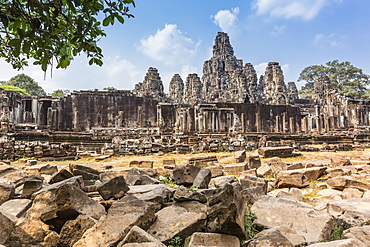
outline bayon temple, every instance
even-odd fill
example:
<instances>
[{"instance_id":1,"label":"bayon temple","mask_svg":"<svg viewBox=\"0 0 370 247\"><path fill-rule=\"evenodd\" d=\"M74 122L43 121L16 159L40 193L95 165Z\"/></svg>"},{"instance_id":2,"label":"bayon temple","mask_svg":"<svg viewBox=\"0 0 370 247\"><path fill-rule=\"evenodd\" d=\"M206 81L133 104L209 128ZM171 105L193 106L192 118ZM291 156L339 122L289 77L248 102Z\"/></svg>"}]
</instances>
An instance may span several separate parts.
<instances>
[{"instance_id":1,"label":"bayon temple","mask_svg":"<svg viewBox=\"0 0 370 247\"><path fill-rule=\"evenodd\" d=\"M331 86L329 78L320 76L315 83L311 99L299 99L297 88L294 82L285 83L282 69L277 62L269 62L264 75L259 78L252 64L236 58L227 34L220 32L216 36L213 48L213 56L204 62L202 75L190 74L184 79L178 74L174 75L169 83L169 92L165 94L162 80L157 68L149 68L142 82L137 83L133 90L83 91L75 91L63 98L21 96L14 92L4 91L0 92L1 121L1 132L0 147L4 159L11 159L18 156L41 157L64 157L75 156L78 151L87 150L100 152L106 149L113 149L115 153L125 154L134 153L164 152L231 151L258 147L258 145L277 145L289 143L302 144L327 143L367 143L369 135L370 121L370 102L366 100L356 100L339 95Z\"/></svg>"}]
</instances>

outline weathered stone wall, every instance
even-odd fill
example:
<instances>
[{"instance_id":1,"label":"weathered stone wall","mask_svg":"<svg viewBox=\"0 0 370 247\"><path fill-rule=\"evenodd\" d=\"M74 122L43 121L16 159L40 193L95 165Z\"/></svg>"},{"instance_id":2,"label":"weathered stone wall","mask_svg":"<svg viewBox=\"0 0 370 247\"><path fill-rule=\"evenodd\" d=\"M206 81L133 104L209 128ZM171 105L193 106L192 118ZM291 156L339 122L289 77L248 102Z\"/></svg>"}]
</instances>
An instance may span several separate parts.
<instances>
[{"instance_id":1,"label":"weathered stone wall","mask_svg":"<svg viewBox=\"0 0 370 247\"><path fill-rule=\"evenodd\" d=\"M71 96L72 106L72 111L73 131L84 131L96 127L112 127L110 128L119 127L134 128L153 127L157 126L157 101L149 97L137 97L128 91L115 91L102 92L87 91L73 92Z\"/></svg>"}]
</instances>

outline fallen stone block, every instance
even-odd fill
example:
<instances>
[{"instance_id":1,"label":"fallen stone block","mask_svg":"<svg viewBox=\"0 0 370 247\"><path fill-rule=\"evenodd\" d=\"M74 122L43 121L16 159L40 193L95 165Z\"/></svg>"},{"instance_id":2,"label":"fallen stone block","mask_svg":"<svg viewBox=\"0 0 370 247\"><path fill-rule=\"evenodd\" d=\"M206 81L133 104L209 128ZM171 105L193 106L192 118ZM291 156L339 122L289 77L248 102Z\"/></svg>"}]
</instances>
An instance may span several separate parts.
<instances>
[{"instance_id":1,"label":"fallen stone block","mask_svg":"<svg viewBox=\"0 0 370 247\"><path fill-rule=\"evenodd\" d=\"M294 247L294 246L278 229L274 228L272 229L264 230L255 235L248 243L247 245L243 245L243 246L254 247L278 247L282 246L287 247Z\"/></svg>"},{"instance_id":2,"label":"fallen stone block","mask_svg":"<svg viewBox=\"0 0 370 247\"><path fill-rule=\"evenodd\" d=\"M263 157L265 158L274 157L288 157L292 156L293 148L294 147L262 147L258 149L258 154Z\"/></svg>"},{"instance_id":3,"label":"fallen stone block","mask_svg":"<svg viewBox=\"0 0 370 247\"><path fill-rule=\"evenodd\" d=\"M369 246L370 242L370 226L364 226L360 227L353 227L346 230L342 232L342 238L349 239L354 239L360 242L356 245L352 245L358 247L356 246L362 247Z\"/></svg>"},{"instance_id":4,"label":"fallen stone block","mask_svg":"<svg viewBox=\"0 0 370 247\"><path fill-rule=\"evenodd\" d=\"M311 244L306 247L368 247L369 245L367 244L365 245L355 239L342 239L344 240L339 240L327 242L321 243Z\"/></svg>"},{"instance_id":5,"label":"fallen stone block","mask_svg":"<svg viewBox=\"0 0 370 247\"><path fill-rule=\"evenodd\" d=\"M29 199L11 199L13 200L9 200L0 205L0 209L1 209L10 214L18 218L24 216L27 211L31 206L32 205L32 201Z\"/></svg>"},{"instance_id":6,"label":"fallen stone block","mask_svg":"<svg viewBox=\"0 0 370 247\"><path fill-rule=\"evenodd\" d=\"M370 199L356 199L332 201L328 201L327 208L328 212L336 218L346 223L350 227L369 225L370 223Z\"/></svg>"},{"instance_id":7,"label":"fallen stone block","mask_svg":"<svg viewBox=\"0 0 370 247\"><path fill-rule=\"evenodd\" d=\"M207 213L208 217L206 229L207 232L215 232L227 234L236 236L241 237L245 235L244 222L244 218L246 210L246 205L244 201L245 199L241 193L242 188L238 186L234 186L227 183L224 187L217 189L212 196L208 198L208 208Z\"/></svg>"},{"instance_id":8,"label":"fallen stone block","mask_svg":"<svg viewBox=\"0 0 370 247\"><path fill-rule=\"evenodd\" d=\"M63 168L64 169L62 169L58 172L52 175L51 180L50 178L49 184L53 184L64 180L69 178L73 177L73 174L67 170Z\"/></svg>"},{"instance_id":9,"label":"fallen stone block","mask_svg":"<svg viewBox=\"0 0 370 247\"><path fill-rule=\"evenodd\" d=\"M310 205L300 202L269 196L262 196L260 200L253 204L250 211L258 218L254 221L256 223L269 228L284 226L295 230L297 234L303 236L306 242L313 243L323 241L329 238L334 226L334 218L329 213L322 211L316 209Z\"/></svg>"},{"instance_id":10,"label":"fallen stone block","mask_svg":"<svg viewBox=\"0 0 370 247\"><path fill-rule=\"evenodd\" d=\"M57 166L52 165L48 164L38 164L40 165L36 165L29 167L27 167L23 170L29 174L47 175L52 175L57 172L58 172L58 170Z\"/></svg>"},{"instance_id":11,"label":"fallen stone block","mask_svg":"<svg viewBox=\"0 0 370 247\"><path fill-rule=\"evenodd\" d=\"M32 175L28 177L27 177L24 182L22 191L21 198L30 198L32 194L42 189L43 187L43 182L44 178L42 176L38 175Z\"/></svg>"},{"instance_id":12,"label":"fallen stone block","mask_svg":"<svg viewBox=\"0 0 370 247\"><path fill-rule=\"evenodd\" d=\"M184 239L188 236L199 230L205 224L207 216L207 206L201 203L194 201L189 202L185 202L177 203L174 205L169 206L162 209L156 213L157 218L153 224L148 230L149 235L150 234L164 243L168 244L170 240L176 236L178 236Z\"/></svg>"},{"instance_id":13,"label":"fallen stone block","mask_svg":"<svg viewBox=\"0 0 370 247\"><path fill-rule=\"evenodd\" d=\"M362 190L370 190L370 184L359 181L356 180L349 176L344 176L342 177L336 177L328 179L326 182L328 185L334 188L342 190L346 188L356 188Z\"/></svg>"},{"instance_id":14,"label":"fallen stone block","mask_svg":"<svg viewBox=\"0 0 370 247\"><path fill-rule=\"evenodd\" d=\"M15 224L7 214L7 213L0 209L0 226L1 224L0 231L0 244L5 244L13 231L14 231L15 225Z\"/></svg>"},{"instance_id":15,"label":"fallen stone block","mask_svg":"<svg viewBox=\"0 0 370 247\"><path fill-rule=\"evenodd\" d=\"M224 174L223 170L223 166L218 164L215 164L215 165L207 167L207 169L211 170L211 174L212 178L219 177L219 176L223 176Z\"/></svg>"},{"instance_id":16,"label":"fallen stone block","mask_svg":"<svg viewBox=\"0 0 370 247\"><path fill-rule=\"evenodd\" d=\"M316 180L323 175L326 169L325 167L311 167L313 168L309 168L293 170L280 171L276 176L276 177L278 180L280 176L284 176L284 177L288 176L301 175L306 177L309 181L314 180Z\"/></svg>"},{"instance_id":17,"label":"fallen stone block","mask_svg":"<svg viewBox=\"0 0 370 247\"><path fill-rule=\"evenodd\" d=\"M247 164L249 169L258 169L261 165L261 161L259 157L260 156L250 156L248 157L247 158Z\"/></svg>"},{"instance_id":18,"label":"fallen stone block","mask_svg":"<svg viewBox=\"0 0 370 247\"><path fill-rule=\"evenodd\" d=\"M194 180L199 172L201 168L193 165L188 165L184 166L176 166L173 171L174 181L175 179L176 184L181 185L185 185L191 186L194 182Z\"/></svg>"},{"instance_id":19,"label":"fallen stone block","mask_svg":"<svg viewBox=\"0 0 370 247\"><path fill-rule=\"evenodd\" d=\"M85 232L80 240L75 243L74 247L102 247L100 246L108 247L115 246L124 239L124 238L133 226L137 226L145 230L155 221L155 210L152 203L149 203L139 199L131 195L126 195L118 201L112 204L108 211L107 215L102 217L94 226Z\"/></svg>"},{"instance_id":20,"label":"fallen stone block","mask_svg":"<svg viewBox=\"0 0 370 247\"><path fill-rule=\"evenodd\" d=\"M306 176L299 173L291 174L285 174L281 172L279 172L279 175L275 183L278 188L293 188L291 187L297 188L301 188L305 187L309 185L309 181L307 177Z\"/></svg>"},{"instance_id":21,"label":"fallen stone block","mask_svg":"<svg viewBox=\"0 0 370 247\"><path fill-rule=\"evenodd\" d=\"M236 176L234 175L227 175L229 176L225 176L214 178L211 179L209 187L220 188L224 187L227 184L232 184L232 183L237 181Z\"/></svg>"},{"instance_id":22,"label":"fallen stone block","mask_svg":"<svg viewBox=\"0 0 370 247\"><path fill-rule=\"evenodd\" d=\"M133 226L126 236L117 246L118 247L125 246L129 246L130 245L126 245L131 243L133 244L138 243L136 244L148 243L152 244L149 246L158 247L167 247L163 243L145 231L139 227L137 226Z\"/></svg>"},{"instance_id":23,"label":"fallen stone block","mask_svg":"<svg viewBox=\"0 0 370 247\"><path fill-rule=\"evenodd\" d=\"M0 205L8 200L12 198L15 192L15 185L13 184L7 184L1 183L0 186Z\"/></svg>"},{"instance_id":24,"label":"fallen stone block","mask_svg":"<svg viewBox=\"0 0 370 247\"><path fill-rule=\"evenodd\" d=\"M188 164L191 165L201 168L202 168L213 165L218 162L217 157L215 156L206 156L204 157L194 157L189 159Z\"/></svg>"},{"instance_id":25,"label":"fallen stone block","mask_svg":"<svg viewBox=\"0 0 370 247\"><path fill-rule=\"evenodd\" d=\"M208 189L208 186L210 182L211 178L211 170L210 170L206 168L202 168L198 173L194 180L193 184L192 186L197 188L200 189Z\"/></svg>"},{"instance_id":26,"label":"fallen stone block","mask_svg":"<svg viewBox=\"0 0 370 247\"><path fill-rule=\"evenodd\" d=\"M63 184L54 194L50 192L44 192L36 196L30 209L28 212L30 219L40 220L47 224L52 226L59 233L65 222L76 218L80 214L85 214L97 220L101 217L106 214L105 208L93 199L89 198L87 194L75 186L70 184Z\"/></svg>"},{"instance_id":27,"label":"fallen stone block","mask_svg":"<svg viewBox=\"0 0 370 247\"><path fill-rule=\"evenodd\" d=\"M187 246L190 247L199 247L203 246L222 247L226 246L229 247L239 247L240 245L240 241L236 236L217 233L211 233L195 232L195 233L191 235L189 242Z\"/></svg>"},{"instance_id":28,"label":"fallen stone block","mask_svg":"<svg viewBox=\"0 0 370 247\"><path fill-rule=\"evenodd\" d=\"M63 226L60 232L59 246L72 246L82 237L85 232L96 224L97 220L93 218L86 215L80 214L76 219L67 221Z\"/></svg>"},{"instance_id":29,"label":"fallen stone block","mask_svg":"<svg viewBox=\"0 0 370 247\"><path fill-rule=\"evenodd\" d=\"M246 151L244 150L240 151L238 151L234 152L234 156L235 160L236 163L240 163L245 162L246 158Z\"/></svg>"},{"instance_id":30,"label":"fallen stone block","mask_svg":"<svg viewBox=\"0 0 370 247\"><path fill-rule=\"evenodd\" d=\"M175 190L167 185L163 184L157 184L153 185L145 185L129 186L130 190L126 193L129 195L133 195L139 199L149 202L155 202L161 204L163 204L168 197L168 196L173 194Z\"/></svg>"},{"instance_id":31,"label":"fallen stone block","mask_svg":"<svg viewBox=\"0 0 370 247\"><path fill-rule=\"evenodd\" d=\"M114 178L113 178L101 185L98 190L99 193L105 201L111 198L118 199L122 198L129 189L129 187L125 180L123 176L119 176Z\"/></svg>"},{"instance_id":32,"label":"fallen stone block","mask_svg":"<svg viewBox=\"0 0 370 247\"><path fill-rule=\"evenodd\" d=\"M100 172L94 169L84 165L76 164L69 164L69 168L71 172L74 176L82 176L84 180L98 180Z\"/></svg>"},{"instance_id":33,"label":"fallen stone block","mask_svg":"<svg viewBox=\"0 0 370 247\"><path fill-rule=\"evenodd\" d=\"M225 175L236 175L240 173L241 172L248 170L248 165L245 163L240 163L236 164L232 164L226 165L223 166L224 170L225 171L223 171Z\"/></svg>"},{"instance_id":34,"label":"fallen stone block","mask_svg":"<svg viewBox=\"0 0 370 247\"><path fill-rule=\"evenodd\" d=\"M207 199L205 195L198 191L193 189L189 189L183 186L181 186L175 191L174 196L175 201L179 202L190 201L197 201L202 203L206 203L207 201Z\"/></svg>"}]
</instances>

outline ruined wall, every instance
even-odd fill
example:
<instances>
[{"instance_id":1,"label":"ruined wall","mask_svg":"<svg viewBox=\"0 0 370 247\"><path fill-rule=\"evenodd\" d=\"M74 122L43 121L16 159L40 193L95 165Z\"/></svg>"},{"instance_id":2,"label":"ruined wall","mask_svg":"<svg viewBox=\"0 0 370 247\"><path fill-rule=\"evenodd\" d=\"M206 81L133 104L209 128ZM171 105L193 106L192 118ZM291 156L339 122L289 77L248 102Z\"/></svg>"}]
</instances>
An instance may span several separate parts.
<instances>
[{"instance_id":1,"label":"ruined wall","mask_svg":"<svg viewBox=\"0 0 370 247\"><path fill-rule=\"evenodd\" d=\"M99 91L101 92L87 91L74 92L70 95L72 103L72 126L74 131L84 131L95 127L99 128L101 127L134 128L155 127L157 124L157 101L149 97L137 97L129 91L118 90L116 91Z\"/></svg>"}]
</instances>

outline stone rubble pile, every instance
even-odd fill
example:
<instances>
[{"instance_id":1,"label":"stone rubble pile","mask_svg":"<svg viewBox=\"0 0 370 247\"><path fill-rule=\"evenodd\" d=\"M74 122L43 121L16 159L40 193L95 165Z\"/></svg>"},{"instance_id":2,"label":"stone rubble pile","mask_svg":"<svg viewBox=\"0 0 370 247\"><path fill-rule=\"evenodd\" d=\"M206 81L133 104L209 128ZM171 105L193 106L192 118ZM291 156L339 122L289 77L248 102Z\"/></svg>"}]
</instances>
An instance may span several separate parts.
<instances>
[{"instance_id":1,"label":"stone rubble pile","mask_svg":"<svg viewBox=\"0 0 370 247\"><path fill-rule=\"evenodd\" d=\"M65 167L24 161L18 167L4 163L0 164L0 246L72 246L76 247L89 246L184 246L194 247L209 246L312 246L370 246L370 160L365 158L359 160L336 158L321 160L307 160L290 163L284 162L278 157L260 159L258 155L250 156L244 151L234 152L235 164L220 165L216 156L190 158L185 165L178 165L172 160L164 160L164 167L154 167L152 161L132 161L129 168L94 169L85 165L71 163Z\"/></svg>"}]
</instances>

